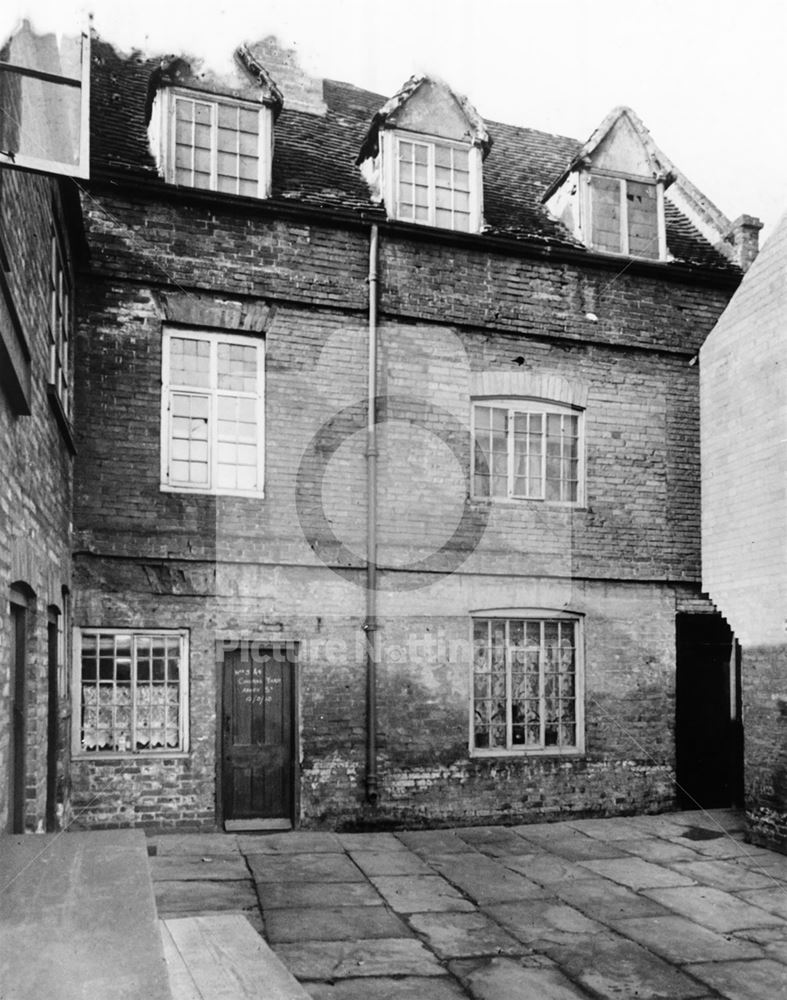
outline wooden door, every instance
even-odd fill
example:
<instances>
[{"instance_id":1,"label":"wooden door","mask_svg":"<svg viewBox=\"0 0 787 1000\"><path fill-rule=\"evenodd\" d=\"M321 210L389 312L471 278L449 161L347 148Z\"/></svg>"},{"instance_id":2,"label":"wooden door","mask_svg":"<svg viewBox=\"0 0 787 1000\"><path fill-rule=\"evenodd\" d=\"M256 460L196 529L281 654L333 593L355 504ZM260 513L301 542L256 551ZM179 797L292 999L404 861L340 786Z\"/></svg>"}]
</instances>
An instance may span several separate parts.
<instances>
[{"instance_id":1,"label":"wooden door","mask_svg":"<svg viewBox=\"0 0 787 1000\"><path fill-rule=\"evenodd\" d=\"M222 745L222 793L224 820L292 820L294 791L294 701L293 692L294 658L291 650L283 646L260 649L255 643L224 652L223 669Z\"/></svg>"}]
</instances>

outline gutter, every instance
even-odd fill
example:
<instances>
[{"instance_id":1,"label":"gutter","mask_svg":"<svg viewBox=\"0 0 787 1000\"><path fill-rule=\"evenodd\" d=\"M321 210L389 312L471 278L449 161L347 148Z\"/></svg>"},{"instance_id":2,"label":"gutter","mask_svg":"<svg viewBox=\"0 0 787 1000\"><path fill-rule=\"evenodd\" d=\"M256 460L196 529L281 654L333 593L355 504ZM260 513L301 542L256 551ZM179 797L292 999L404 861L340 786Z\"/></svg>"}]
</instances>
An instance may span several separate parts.
<instances>
[{"instance_id":1,"label":"gutter","mask_svg":"<svg viewBox=\"0 0 787 1000\"><path fill-rule=\"evenodd\" d=\"M368 278L369 294L368 347L368 394L366 462L367 480L366 613L363 627L366 634L366 800L371 804L376 804L378 797L377 751L377 669L379 658L377 611L377 515L376 511L377 491L377 306L378 284L378 225L372 224L370 231L369 266Z\"/></svg>"},{"instance_id":2,"label":"gutter","mask_svg":"<svg viewBox=\"0 0 787 1000\"><path fill-rule=\"evenodd\" d=\"M364 231L371 224L386 233L404 240L451 246L455 250L475 251L525 259L548 259L557 263L596 268L617 273L624 270L630 274L666 281L734 290L740 283L743 272L732 266L720 268L677 261L661 262L603 254L548 239L516 238L500 233L466 233L386 219L384 210L371 208L352 209L312 204L281 198L258 199L170 185L155 177L142 176L104 169L93 172L87 191L93 197L98 197L103 189L115 195L134 198L158 197L164 202L204 206L216 217L222 209L228 214L239 213L246 217L294 219L317 225L329 225Z\"/></svg>"}]
</instances>

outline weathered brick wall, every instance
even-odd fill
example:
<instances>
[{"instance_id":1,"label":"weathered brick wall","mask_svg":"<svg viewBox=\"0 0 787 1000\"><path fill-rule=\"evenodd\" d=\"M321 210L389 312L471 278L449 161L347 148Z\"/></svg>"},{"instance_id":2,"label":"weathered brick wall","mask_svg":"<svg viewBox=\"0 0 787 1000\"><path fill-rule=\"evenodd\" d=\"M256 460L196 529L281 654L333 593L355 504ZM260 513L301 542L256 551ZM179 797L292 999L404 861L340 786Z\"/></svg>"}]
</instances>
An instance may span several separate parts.
<instances>
[{"instance_id":1,"label":"weathered brick wall","mask_svg":"<svg viewBox=\"0 0 787 1000\"><path fill-rule=\"evenodd\" d=\"M0 655L0 829L5 829L8 821L11 680L9 590L12 584L23 585L28 594L25 727L26 829L36 829L43 823L46 803L48 689L47 684L47 608L52 605L64 612L63 587L70 587L70 540L72 459L47 398L49 371L49 329L50 229L55 211L60 226L58 187L50 180L3 167L0 182L0 237L9 267L4 276L31 353L31 415L17 415L0 390ZM67 691L61 707L62 723L67 724ZM61 779L60 799L67 798Z\"/></svg>"},{"instance_id":2,"label":"weathered brick wall","mask_svg":"<svg viewBox=\"0 0 787 1000\"><path fill-rule=\"evenodd\" d=\"M268 567L250 566L214 578L204 575L201 593L177 593L158 575L160 593L149 593L156 567L143 561L79 559L76 583L80 595L77 626L152 628L186 624L190 630L190 755L165 758L76 759L73 767L74 813L80 825L212 825L215 813L217 671L215 649L217 639L251 638L260 642L298 642L301 815L304 826L474 821L533 817L561 812L614 812L664 809L673 803L674 635L675 592L663 585L610 584L456 574L420 591L381 595L379 697L380 806L372 811L363 805L365 746L365 679L362 588L324 569L278 568L274 575ZM471 759L468 751L471 609L518 605L569 608L584 616L586 754L577 758ZM179 579L184 563L172 562L169 580Z\"/></svg>"},{"instance_id":3,"label":"weathered brick wall","mask_svg":"<svg viewBox=\"0 0 787 1000\"><path fill-rule=\"evenodd\" d=\"M725 292L646 277L411 242L384 235L381 252L379 561L381 565L380 822L426 822L549 814L559 810L612 812L662 808L672 802L675 584L698 590L697 370L687 362L723 306ZM87 206L92 262L79 336L79 450L76 509L79 592L76 623L84 627L188 627L191 632L192 755L168 762L79 760L74 767L75 797L86 823L210 823L214 807L217 680L212 649L217 636L299 641L302 822L307 825L363 823L365 703L362 642L365 497L366 275L369 236L360 231L207 211L201 205L159 205L117 197ZM214 324L218 301L233 315L252 306L266 313L266 484L264 500L159 492L161 329L173 311L171 296L180 296L177 316ZM582 759L469 759L467 633L472 609L566 607L585 616L587 671L587 755ZM481 375L506 386L560 378L586 397L587 503L580 510L528 503L489 503L468 500L470 394ZM409 637L421 638L429 628L459 642L459 651L427 664L409 656Z\"/></svg>"},{"instance_id":4,"label":"weathered brick wall","mask_svg":"<svg viewBox=\"0 0 787 1000\"><path fill-rule=\"evenodd\" d=\"M785 848L787 823L787 785L784 778L787 761L787 729L784 632L787 591L787 483L785 479L785 441L787 437L787 391L783 374L784 325L787 314L787 216L769 239L701 351L703 582L707 591L728 620L742 647L742 685L744 716L746 803L754 834Z\"/></svg>"},{"instance_id":5,"label":"weathered brick wall","mask_svg":"<svg viewBox=\"0 0 787 1000\"><path fill-rule=\"evenodd\" d=\"M744 728L745 738L744 780L745 802L749 831L753 842L787 853L787 669L787 643L776 645L744 648L742 659Z\"/></svg>"}]
</instances>

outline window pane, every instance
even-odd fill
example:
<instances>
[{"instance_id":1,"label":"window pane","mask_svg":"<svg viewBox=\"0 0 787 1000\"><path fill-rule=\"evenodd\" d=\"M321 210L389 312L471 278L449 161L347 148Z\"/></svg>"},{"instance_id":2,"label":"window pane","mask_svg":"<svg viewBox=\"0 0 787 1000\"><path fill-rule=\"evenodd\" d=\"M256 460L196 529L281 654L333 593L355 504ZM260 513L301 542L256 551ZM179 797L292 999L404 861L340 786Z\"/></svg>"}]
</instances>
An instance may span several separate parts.
<instances>
[{"instance_id":1,"label":"window pane","mask_svg":"<svg viewBox=\"0 0 787 1000\"><path fill-rule=\"evenodd\" d=\"M656 185L652 183L645 183L626 180L626 201L629 244L630 255L655 259L659 257L658 223Z\"/></svg>"},{"instance_id":2,"label":"window pane","mask_svg":"<svg viewBox=\"0 0 787 1000\"><path fill-rule=\"evenodd\" d=\"M620 213L620 179L593 175L591 179L591 213L592 243L595 248L605 251L620 253L622 248Z\"/></svg>"}]
</instances>

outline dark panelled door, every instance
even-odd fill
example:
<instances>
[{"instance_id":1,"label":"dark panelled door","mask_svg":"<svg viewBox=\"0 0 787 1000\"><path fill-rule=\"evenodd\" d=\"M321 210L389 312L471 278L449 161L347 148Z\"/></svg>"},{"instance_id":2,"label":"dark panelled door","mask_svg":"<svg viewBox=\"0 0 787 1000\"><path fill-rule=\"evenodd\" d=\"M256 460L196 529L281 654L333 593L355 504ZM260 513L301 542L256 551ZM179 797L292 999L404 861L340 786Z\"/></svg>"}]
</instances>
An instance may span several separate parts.
<instances>
[{"instance_id":1,"label":"dark panelled door","mask_svg":"<svg viewBox=\"0 0 787 1000\"><path fill-rule=\"evenodd\" d=\"M223 803L225 820L291 818L293 793L293 659L290 651L282 647L262 649L253 643L224 654L223 713Z\"/></svg>"}]
</instances>

